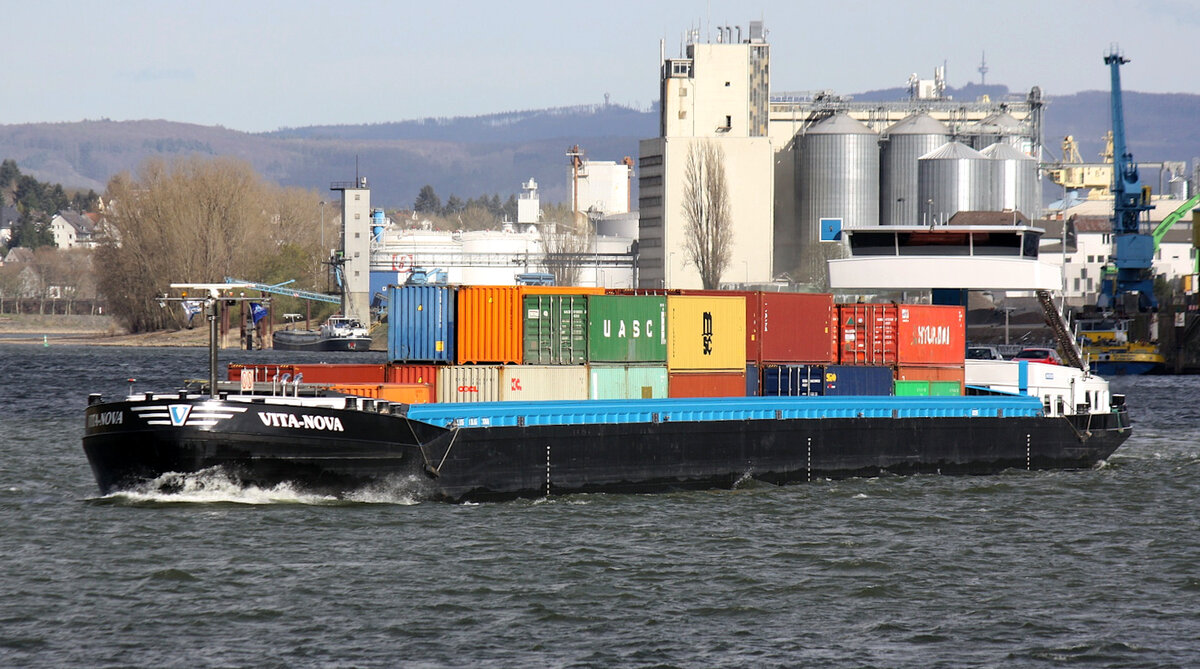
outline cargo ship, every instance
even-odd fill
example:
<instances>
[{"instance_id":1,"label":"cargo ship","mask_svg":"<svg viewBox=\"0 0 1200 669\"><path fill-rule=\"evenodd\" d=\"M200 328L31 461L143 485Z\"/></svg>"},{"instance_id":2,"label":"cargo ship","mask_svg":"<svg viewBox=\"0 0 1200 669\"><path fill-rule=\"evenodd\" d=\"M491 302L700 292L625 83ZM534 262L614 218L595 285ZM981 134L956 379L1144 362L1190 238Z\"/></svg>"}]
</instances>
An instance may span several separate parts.
<instances>
[{"instance_id":1,"label":"cargo ship","mask_svg":"<svg viewBox=\"0 0 1200 669\"><path fill-rule=\"evenodd\" d=\"M883 304L835 304L829 295L756 293L603 295L597 292L531 291L516 287L415 289L391 295L393 313L410 308L424 320L389 333L389 362L378 370L358 364L353 384L335 369L291 366L291 384L279 372L248 364L230 368L227 381L218 381L214 366L207 387L135 394L110 402L95 394L88 399L83 447L102 493L147 486L171 489L181 476L216 470L249 486L285 484L336 496L365 487L400 486L425 499L488 500L588 492L649 492L731 486L748 479L781 483L893 473L987 474L1010 469L1088 468L1110 456L1131 433L1123 396L1111 395L1106 381L1081 369L1027 362L964 361L965 335L962 307ZM397 397L398 389L426 392Z\"/></svg>"},{"instance_id":2,"label":"cargo ship","mask_svg":"<svg viewBox=\"0 0 1200 669\"><path fill-rule=\"evenodd\" d=\"M338 315L332 315L317 330L297 329L286 329L273 332L272 345L275 350L296 351L368 351L372 342L368 330L356 319Z\"/></svg>"}]
</instances>

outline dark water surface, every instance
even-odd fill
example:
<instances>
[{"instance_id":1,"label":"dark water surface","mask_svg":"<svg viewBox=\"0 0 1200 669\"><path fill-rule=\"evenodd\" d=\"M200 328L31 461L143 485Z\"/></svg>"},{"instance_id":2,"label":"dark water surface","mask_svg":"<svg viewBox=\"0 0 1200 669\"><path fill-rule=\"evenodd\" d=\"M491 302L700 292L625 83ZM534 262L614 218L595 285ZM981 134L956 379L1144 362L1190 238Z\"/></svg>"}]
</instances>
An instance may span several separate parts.
<instances>
[{"instance_id":1,"label":"dark water surface","mask_svg":"<svg viewBox=\"0 0 1200 669\"><path fill-rule=\"evenodd\" d=\"M403 490L371 492L349 502L302 495L287 489L239 491L214 479L178 496L118 495L100 499L80 444L87 393L124 394L130 375L141 390L174 388L180 379L207 377L204 349L80 348L50 345L0 344L0 666L830 666L1195 666L1200 658L1200 377L1150 377L1114 380L1114 391L1128 393L1136 433L1105 466L1086 472L1014 472L988 477L893 477L775 487L752 483L737 490L639 496L589 495L473 506L420 502ZM371 354L226 353L222 360L382 360Z\"/></svg>"}]
</instances>

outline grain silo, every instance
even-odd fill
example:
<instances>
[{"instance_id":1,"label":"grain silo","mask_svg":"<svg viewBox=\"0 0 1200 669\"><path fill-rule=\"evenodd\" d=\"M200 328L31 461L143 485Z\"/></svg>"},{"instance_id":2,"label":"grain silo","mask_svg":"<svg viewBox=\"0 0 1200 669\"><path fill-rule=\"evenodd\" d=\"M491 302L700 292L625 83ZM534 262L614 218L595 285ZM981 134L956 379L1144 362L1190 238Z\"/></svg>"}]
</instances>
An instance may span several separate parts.
<instances>
[{"instance_id":1,"label":"grain silo","mask_svg":"<svg viewBox=\"0 0 1200 669\"><path fill-rule=\"evenodd\" d=\"M994 191L994 173L997 163L971 148L959 142L949 142L918 159L918 189L920 224L944 224L958 211L998 211Z\"/></svg>"},{"instance_id":2,"label":"grain silo","mask_svg":"<svg viewBox=\"0 0 1200 669\"><path fill-rule=\"evenodd\" d=\"M1019 149L1025 149L1021 145L1023 141L1021 134L1021 123L1006 111L1001 111L990 114L976 123L966 126L963 130L963 136L970 138L970 145L975 149L980 150L998 142L1009 144Z\"/></svg>"},{"instance_id":3,"label":"grain silo","mask_svg":"<svg viewBox=\"0 0 1200 669\"><path fill-rule=\"evenodd\" d=\"M879 226L879 157L878 134L845 113L836 113L811 127L803 136L799 161L798 183L799 217L801 248L801 268L804 273L821 282L826 275L825 261L827 253L820 245L820 218L840 218L843 227L854 228Z\"/></svg>"},{"instance_id":4,"label":"grain silo","mask_svg":"<svg viewBox=\"0 0 1200 669\"><path fill-rule=\"evenodd\" d=\"M914 225L919 223L918 204L918 158L945 144L950 138L948 130L944 124L925 113L916 113L901 120L886 129L882 143L880 174L880 225Z\"/></svg>"},{"instance_id":5,"label":"grain silo","mask_svg":"<svg viewBox=\"0 0 1200 669\"><path fill-rule=\"evenodd\" d=\"M994 161L995 181L995 205L997 209L1018 211L1031 220L1040 219L1040 207L1038 203L1038 187L1037 164L1033 159L1019 151L1009 144L1002 141L987 147L980 153Z\"/></svg>"}]
</instances>

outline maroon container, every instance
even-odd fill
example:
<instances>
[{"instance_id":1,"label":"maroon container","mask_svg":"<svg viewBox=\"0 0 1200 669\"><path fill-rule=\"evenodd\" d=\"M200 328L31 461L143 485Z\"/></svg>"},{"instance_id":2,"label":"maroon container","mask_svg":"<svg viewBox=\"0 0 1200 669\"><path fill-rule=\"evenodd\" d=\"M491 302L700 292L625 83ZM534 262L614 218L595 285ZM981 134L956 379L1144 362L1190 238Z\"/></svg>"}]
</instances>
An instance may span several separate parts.
<instances>
[{"instance_id":1,"label":"maroon container","mask_svg":"<svg viewBox=\"0 0 1200 669\"><path fill-rule=\"evenodd\" d=\"M733 372L692 372L672 372L668 374L668 397L674 398L697 397L742 397L746 395L746 378L745 371Z\"/></svg>"},{"instance_id":2,"label":"maroon container","mask_svg":"<svg viewBox=\"0 0 1200 669\"><path fill-rule=\"evenodd\" d=\"M828 364L838 362L837 312L832 295L824 294L762 292L760 311L757 319L758 325L760 361L766 363Z\"/></svg>"},{"instance_id":3,"label":"maroon container","mask_svg":"<svg viewBox=\"0 0 1200 669\"><path fill-rule=\"evenodd\" d=\"M894 304L872 303L838 304L838 352L840 365L864 365L887 366L895 365L897 361L898 337L898 307Z\"/></svg>"},{"instance_id":4,"label":"maroon container","mask_svg":"<svg viewBox=\"0 0 1200 669\"><path fill-rule=\"evenodd\" d=\"M289 381L295 381L297 374L302 374L302 383L368 383L379 384L385 381L385 364L341 364L319 363L293 364L241 364L231 363L228 368L228 380L239 380L241 369L253 369L255 381L268 383L277 377L282 379L284 374L290 374Z\"/></svg>"}]
</instances>

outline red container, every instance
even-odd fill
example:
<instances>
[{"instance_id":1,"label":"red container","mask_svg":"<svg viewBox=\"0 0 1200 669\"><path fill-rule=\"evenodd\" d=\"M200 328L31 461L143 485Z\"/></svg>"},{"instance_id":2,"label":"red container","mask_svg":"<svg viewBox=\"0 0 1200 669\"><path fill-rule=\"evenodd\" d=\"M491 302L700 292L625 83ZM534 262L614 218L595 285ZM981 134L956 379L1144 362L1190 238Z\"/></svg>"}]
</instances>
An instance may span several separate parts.
<instances>
[{"instance_id":1,"label":"red container","mask_svg":"<svg viewBox=\"0 0 1200 669\"><path fill-rule=\"evenodd\" d=\"M840 365L865 365L888 366L896 364L898 357L898 307L894 304L870 303L838 304L838 353Z\"/></svg>"},{"instance_id":2,"label":"red container","mask_svg":"<svg viewBox=\"0 0 1200 669\"><path fill-rule=\"evenodd\" d=\"M239 380L241 369L253 370L257 382L269 382L286 374L290 375L289 381L294 381L297 374L303 374L302 383L384 383L384 364L341 364L319 363L293 364L244 364L230 363L228 367L228 380Z\"/></svg>"},{"instance_id":3,"label":"red container","mask_svg":"<svg viewBox=\"0 0 1200 669\"><path fill-rule=\"evenodd\" d=\"M762 292L757 322L759 361L765 363L827 364L838 362L837 312L832 295L824 294Z\"/></svg>"},{"instance_id":4,"label":"red container","mask_svg":"<svg viewBox=\"0 0 1200 669\"><path fill-rule=\"evenodd\" d=\"M431 402L436 402L437 373L438 365L406 364L398 364L394 363L387 365L385 372L385 383L408 383L431 384Z\"/></svg>"},{"instance_id":5,"label":"red container","mask_svg":"<svg viewBox=\"0 0 1200 669\"><path fill-rule=\"evenodd\" d=\"M693 397L742 397L746 395L746 388L745 371L738 372L672 372L668 374L668 397L676 398Z\"/></svg>"},{"instance_id":6,"label":"red container","mask_svg":"<svg viewBox=\"0 0 1200 669\"><path fill-rule=\"evenodd\" d=\"M898 349L897 364L902 365L963 365L966 346L965 313L962 306L926 305L898 305Z\"/></svg>"}]
</instances>

